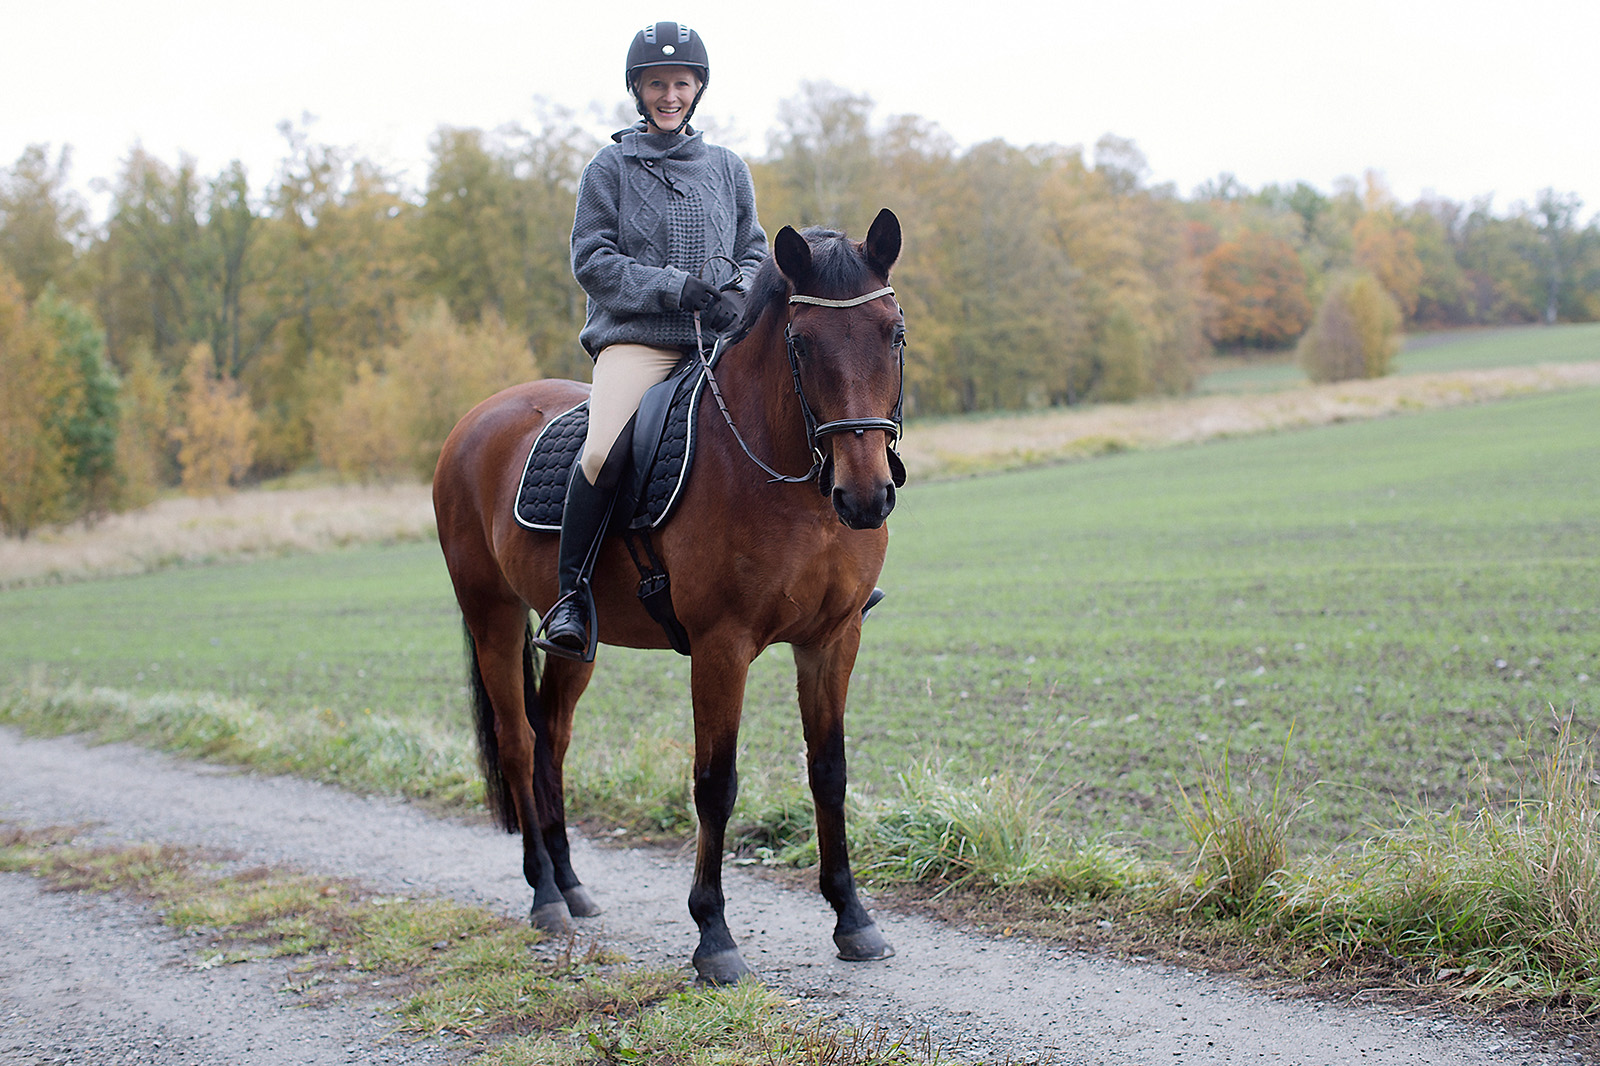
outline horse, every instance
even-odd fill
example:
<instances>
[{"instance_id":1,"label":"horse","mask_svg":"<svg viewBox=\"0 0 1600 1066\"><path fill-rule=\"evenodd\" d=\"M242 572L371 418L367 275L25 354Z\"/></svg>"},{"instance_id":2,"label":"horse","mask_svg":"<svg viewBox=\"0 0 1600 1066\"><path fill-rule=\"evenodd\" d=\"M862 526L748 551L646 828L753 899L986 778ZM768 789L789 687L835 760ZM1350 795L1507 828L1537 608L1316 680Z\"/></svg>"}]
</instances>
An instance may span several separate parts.
<instances>
[{"instance_id":1,"label":"horse","mask_svg":"<svg viewBox=\"0 0 1600 1066\"><path fill-rule=\"evenodd\" d=\"M698 405L693 471L669 520L657 531L660 557L671 577L671 602L689 642L694 737L693 798L699 824L688 908L700 931L692 962L702 983L727 984L751 974L726 924L721 874L726 827L737 795L736 749L748 668L763 649L780 642L792 645L820 863L820 890L837 915L832 939L841 960L888 959L894 952L859 899L846 845L844 715L864 614L886 556L888 518L905 471L897 453L904 370L905 321L888 279L901 251L901 224L884 208L859 243L833 231L782 229L753 281L744 314L714 365L718 406ZM520 527L512 514L523 461L543 425L585 399L589 386L573 381L539 380L511 387L481 402L462 418L445 441L432 484L437 530L466 631L469 680L488 806L508 832L523 834L523 873L532 890L531 924L558 933L600 909L571 867L562 774L577 706L595 664L547 656L540 667L531 644L530 610L543 614L557 598L557 536ZM638 572L617 536L603 542L592 582L601 645L667 649L668 637L634 594Z\"/></svg>"}]
</instances>

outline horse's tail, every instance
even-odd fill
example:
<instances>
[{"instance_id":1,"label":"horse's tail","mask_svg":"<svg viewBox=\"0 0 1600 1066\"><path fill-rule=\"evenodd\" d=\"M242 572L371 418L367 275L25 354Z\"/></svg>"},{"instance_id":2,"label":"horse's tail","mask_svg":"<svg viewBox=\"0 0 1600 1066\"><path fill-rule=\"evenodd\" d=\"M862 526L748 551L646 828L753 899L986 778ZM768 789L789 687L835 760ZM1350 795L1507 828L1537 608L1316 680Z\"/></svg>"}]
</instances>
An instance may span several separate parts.
<instances>
[{"instance_id":1,"label":"horse's tail","mask_svg":"<svg viewBox=\"0 0 1600 1066\"><path fill-rule=\"evenodd\" d=\"M485 802L493 818L509 833L516 833L520 829L514 800L501 768L495 724L495 712L484 684L474 641L469 630L466 637L469 685L480 764L485 783ZM524 637L522 662L525 712L531 724L539 719L539 674L533 658L531 623Z\"/></svg>"}]
</instances>

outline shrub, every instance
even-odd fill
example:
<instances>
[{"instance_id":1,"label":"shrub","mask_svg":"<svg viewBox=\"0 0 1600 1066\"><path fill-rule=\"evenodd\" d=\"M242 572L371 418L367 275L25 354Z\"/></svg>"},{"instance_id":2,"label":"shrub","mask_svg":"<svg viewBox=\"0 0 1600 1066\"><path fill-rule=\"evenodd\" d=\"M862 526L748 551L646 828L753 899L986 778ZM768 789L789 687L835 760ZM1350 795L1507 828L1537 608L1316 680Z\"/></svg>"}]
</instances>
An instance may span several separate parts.
<instances>
[{"instance_id":1,"label":"shrub","mask_svg":"<svg viewBox=\"0 0 1600 1066\"><path fill-rule=\"evenodd\" d=\"M1321 383L1354 379L1382 377L1390 371L1393 358L1398 349L1398 335L1401 319L1399 307L1371 274L1359 274L1336 280L1331 284L1311 326L1298 345L1296 358L1311 380Z\"/></svg>"}]
</instances>

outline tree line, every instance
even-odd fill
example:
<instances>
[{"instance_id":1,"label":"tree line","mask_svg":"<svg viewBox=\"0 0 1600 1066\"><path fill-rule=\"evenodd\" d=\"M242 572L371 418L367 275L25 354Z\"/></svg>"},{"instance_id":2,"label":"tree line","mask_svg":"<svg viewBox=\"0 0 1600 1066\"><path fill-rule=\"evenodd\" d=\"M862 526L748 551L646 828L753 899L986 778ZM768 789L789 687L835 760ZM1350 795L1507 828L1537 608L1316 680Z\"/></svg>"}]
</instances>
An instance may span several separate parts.
<instances>
[{"instance_id":1,"label":"tree line","mask_svg":"<svg viewBox=\"0 0 1600 1066\"><path fill-rule=\"evenodd\" d=\"M109 180L107 218L93 221L69 183L70 151L34 145L0 175L0 522L7 533L140 505L170 486L204 493L317 466L356 480L427 474L453 420L491 390L534 375L587 378L589 362L576 341L585 304L567 264L577 177L599 143L570 113L545 108L529 126L436 131L425 188L412 191L368 161L285 123L285 155L271 179L256 187L238 163L204 176L189 157L164 162L136 146ZM763 224L862 229L881 205L897 210L907 237L895 284L910 326L905 404L912 415L1034 408L1186 392L1206 355L1297 349L1309 375L1322 380L1384 373L1399 329L1600 318L1600 220L1581 224L1578 198L1547 189L1534 203L1496 212L1489 200L1397 202L1373 175L1323 192L1306 183L1250 189L1225 174L1185 196L1152 183L1136 144L1108 135L1091 148L989 142L961 149L937 125L912 115L875 123L870 99L815 82L785 104L764 155L751 161Z\"/></svg>"}]
</instances>

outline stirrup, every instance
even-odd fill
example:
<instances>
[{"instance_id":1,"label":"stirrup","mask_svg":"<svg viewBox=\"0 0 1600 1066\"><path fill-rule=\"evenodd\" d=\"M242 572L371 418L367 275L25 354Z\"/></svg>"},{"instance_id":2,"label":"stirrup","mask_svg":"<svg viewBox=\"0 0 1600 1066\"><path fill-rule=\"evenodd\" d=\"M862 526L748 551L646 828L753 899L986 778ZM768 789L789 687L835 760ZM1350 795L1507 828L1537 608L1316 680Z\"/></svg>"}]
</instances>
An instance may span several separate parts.
<instances>
[{"instance_id":1,"label":"stirrup","mask_svg":"<svg viewBox=\"0 0 1600 1066\"><path fill-rule=\"evenodd\" d=\"M882 588L875 587L861 611L861 617L864 622L874 607L876 606L885 598L886 594Z\"/></svg>"},{"instance_id":2,"label":"stirrup","mask_svg":"<svg viewBox=\"0 0 1600 1066\"><path fill-rule=\"evenodd\" d=\"M589 585L585 583L574 590L559 597L544 614L532 636L532 645L548 654L575 661L588 663L593 662L596 656L598 643L598 624L596 608ZM555 643L549 639L548 632L550 624L561 608L584 612L583 623L584 634L587 644L581 653L570 646Z\"/></svg>"}]
</instances>

